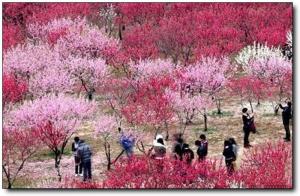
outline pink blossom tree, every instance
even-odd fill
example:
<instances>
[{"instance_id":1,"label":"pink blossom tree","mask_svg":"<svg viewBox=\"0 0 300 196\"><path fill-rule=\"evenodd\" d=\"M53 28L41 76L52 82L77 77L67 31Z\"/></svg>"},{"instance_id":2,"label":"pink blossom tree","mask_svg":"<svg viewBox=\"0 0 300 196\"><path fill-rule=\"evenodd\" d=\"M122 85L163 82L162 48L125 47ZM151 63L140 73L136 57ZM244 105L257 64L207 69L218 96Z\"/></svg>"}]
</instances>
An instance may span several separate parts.
<instances>
[{"instance_id":1,"label":"pink blossom tree","mask_svg":"<svg viewBox=\"0 0 300 196\"><path fill-rule=\"evenodd\" d=\"M7 186L9 189L12 188L15 181L20 174L20 172L23 168L26 163L34 154L38 148L39 142L36 138L37 136L34 130L22 129L18 127L8 127L4 126L3 131L3 143L2 150L3 148L2 161L2 168L4 172L7 182Z\"/></svg>"},{"instance_id":2,"label":"pink blossom tree","mask_svg":"<svg viewBox=\"0 0 300 196\"><path fill-rule=\"evenodd\" d=\"M134 130L126 128L121 129L118 125L113 116L103 115L98 118L94 125L95 129L95 133L96 137L100 139L103 143L105 153L107 161L107 170L110 170L112 165L116 163L121 156L123 155L126 150L122 147L122 148L119 154L112 160L112 155L111 144L116 141L120 142L121 145L121 143L120 139L123 139L120 137L129 137L135 140L136 140L138 136Z\"/></svg>"},{"instance_id":3,"label":"pink blossom tree","mask_svg":"<svg viewBox=\"0 0 300 196\"><path fill-rule=\"evenodd\" d=\"M81 99L77 99L60 94L56 96L52 95L45 96L42 98L27 102L9 113L7 118L7 122L10 127L20 130L33 129L36 135L35 139L40 141L54 153L55 166L59 180L61 180L60 163L67 143L70 138L83 121L91 115L94 109L95 104Z\"/></svg>"},{"instance_id":4,"label":"pink blossom tree","mask_svg":"<svg viewBox=\"0 0 300 196\"><path fill-rule=\"evenodd\" d=\"M247 72L266 82L271 88L273 95L272 97L276 97L275 103L282 100L284 96L287 97L291 96L292 88L292 62L289 60L283 57L271 57L269 58L264 58L256 59L252 60L247 68ZM277 104L273 104L274 106L274 111L276 115L278 111L278 108Z\"/></svg>"},{"instance_id":5,"label":"pink blossom tree","mask_svg":"<svg viewBox=\"0 0 300 196\"><path fill-rule=\"evenodd\" d=\"M32 98L40 97L48 93L54 93L56 94L66 92L72 92L72 88L74 84L70 72L66 71L65 62L59 57L59 53L53 50L49 44L42 43L37 45L30 43L28 43L24 45L19 45L16 47L7 51L4 55L3 66L4 66L4 70L12 73L18 77L26 81L28 84L29 93L31 94Z\"/></svg>"},{"instance_id":6,"label":"pink blossom tree","mask_svg":"<svg viewBox=\"0 0 300 196\"><path fill-rule=\"evenodd\" d=\"M72 26L68 29L68 33L57 40L56 46L62 56L67 56L72 55L76 56L92 58L96 58L100 57L106 60L106 62L110 62L119 49L118 41L114 39L107 36L104 31L94 26L89 25L84 18L80 23Z\"/></svg>"},{"instance_id":7,"label":"pink blossom tree","mask_svg":"<svg viewBox=\"0 0 300 196\"><path fill-rule=\"evenodd\" d=\"M94 59L89 59L85 57L80 58L76 57L69 57L66 61L66 66L65 68L67 73L71 74L71 80L73 80L75 84L80 86L80 90L83 87L89 98L91 101L93 93L97 90L95 89L100 90L104 88L105 81L107 80L110 74L109 68L105 63L105 61L100 58Z\"/></svg>"},{"instance_id":8,"label":"pink blossom tree","mask_svg":"<svg viewBox=\"0 0 300 196\"><path fill-rule=\"evenodd\" d=\"M202 98L203 109L202 114L204 118L204 123L205 127L204 130L207 130L207 109L211 107L211 101L214 96L220 91L225 84L228 76L227 75L230 69L231 69L231 65L228 58L218 58L204 57L198 62L183 69L180 74L177 86L177 91L179 91L182 98L183 94L187 94L191 97L196 96L201 96Z\"/></svg>"},{"instance_id":9,"label":"pink blossom tree","mask_svg":"<svg viewBox=\"0 0 300 196\"><path fill-rule=\"evenodd\" d=\"M207 107L207 100L201 96L199 95L192 96L188 94L184 94L180 95L180 92L173 91L171 90L167 90L165 95L169 98L171 106L177 117L176 120L179 120L180 129L180 133L184 135L186 128L186 126L191 123L192 119L199 114L204 111L205 107L205 104Z\"/></svg>"}]
</instances>

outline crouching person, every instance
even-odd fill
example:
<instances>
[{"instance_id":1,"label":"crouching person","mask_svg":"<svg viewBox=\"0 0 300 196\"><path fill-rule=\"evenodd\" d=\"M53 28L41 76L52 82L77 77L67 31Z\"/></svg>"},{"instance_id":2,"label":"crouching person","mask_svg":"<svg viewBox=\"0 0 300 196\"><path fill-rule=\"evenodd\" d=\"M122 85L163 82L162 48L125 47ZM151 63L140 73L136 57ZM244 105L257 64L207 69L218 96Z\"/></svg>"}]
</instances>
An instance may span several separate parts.
<instances>
[{"instance_id":1,"label":"crouching person","mask_svg":"<svg viewBox=\"0 0 300 196\"><path fill-rule=\"evenodd\" d=\"M150 154L151 152L151 158L155 159L156 160L157 168L159 172L162 172L164 167L163 164L164 158L166 155L166 148L163 137L162 135L158 134L155 138L153 142L153 146L152 147L149 151ZM155 151L152 153L153 149Z\"/></svg>"}]
</instances>

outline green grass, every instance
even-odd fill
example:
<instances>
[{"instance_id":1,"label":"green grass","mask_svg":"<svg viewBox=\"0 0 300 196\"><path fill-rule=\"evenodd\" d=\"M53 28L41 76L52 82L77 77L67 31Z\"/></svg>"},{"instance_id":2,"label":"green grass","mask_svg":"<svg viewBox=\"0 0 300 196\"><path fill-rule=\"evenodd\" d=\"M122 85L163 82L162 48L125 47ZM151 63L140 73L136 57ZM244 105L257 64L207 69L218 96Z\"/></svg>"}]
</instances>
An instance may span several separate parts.
<instances>
[{"instance_id":1,"label":"green grass","mask_svg":"<svg viewBox=\"0 0 300 196\"><path fill-rule=\"evenodd\" d=\"M210 113L208 113L208 116L213 117L224 117L233 116L232 112L226 111L221 111L221 115L220 113L219 115L217 111L213 111Z\"/></svg>"},{"instance_id":2,"label":"green grass","mask_svg":"<svg viewBox=\"0 0 300 196\"><path fill-rule=\"evenodd\" d=\"M54 152L47 148L46 148L44 149L43 149L36 154L34 155L32 159L41 161L46 160L53 159L55 156ZM72 155L71 146L67 146L64 150L64 155L62 156L70 156Z\"/></svg>"},{"instance_id":3,"label":"green grass","mask_svg":"<svg viewBox=\"0 0 300 196\"><path fill-rule=\"evenodd\" d=\"M262 116L265 117L276 117L277 118L282 116L278 114L279 115L274 115L274 113L263 113Z\"/></svg>"},{"instance_id":4,"label":"green grass","mask_svg":"<svg viewBox=\"0 0 300 196\"><path fill-rule=\"evenodd\" d=\"M208 127L207 131L204 131L204 127L194 127L196 128L192 128L192 131L198 133L196 134L200 133L199 134L201 133L206 134L211 134L217 131L218 131L216 127Z\"/></svg>"}]
</instances>

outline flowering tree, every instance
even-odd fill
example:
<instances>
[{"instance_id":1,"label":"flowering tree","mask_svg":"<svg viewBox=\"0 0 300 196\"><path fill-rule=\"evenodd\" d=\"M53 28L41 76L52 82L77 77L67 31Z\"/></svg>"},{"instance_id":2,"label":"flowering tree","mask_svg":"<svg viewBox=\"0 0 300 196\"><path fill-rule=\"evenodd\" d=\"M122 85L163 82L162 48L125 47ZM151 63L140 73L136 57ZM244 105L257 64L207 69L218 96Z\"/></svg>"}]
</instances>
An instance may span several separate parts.
<instances>
[{"instance_id":1,"label":"flowering tree","mask_svg":"<svg viewBox=\"0 0 300 196\"><path fill-rule=\"evenodd\" d=\"M170 105L168 97L164 94L164 89L168 88L173 82L171 77L157 78L159 77L153 77L139 84L137 91L134 91L128 99L127 103L122 109L122 113L128 122L134 125L149 125L155 129L157 133L162 127L168 128L167 126L168 122L173 115Z\"/></svg>"},{"instance_id":2,"label":"flowering tree","mask_svg":"<svg viewBox=\"0 0 300 196\"><path fill-rule=\"evenodd\" d=\"M292 65L291 61L281 57L271 57L269 58L263 58L251 61L247 70L248 73L266 82L271 88L273 95L273 97L277 97L276 98L275 102L281 101L284 96L288 97L289 96L291 95L292 87ZM275 114L277 114L278 108L277 104L275 104L274 109Z\"/></svg>"},{"instance_id":3,"label":"flowering tree","mask_svg":"<svg viewBox=\"0 0 300 196\"><path fill-rule=\"evenodd\" d=\"M95 129L96 137L100 137L100 138L103 143L106 157L107 161L107 170L110 170L112 165L116 163L117 161L126 150L122 145L122 149L120 153L119 153L113 161L111 156L112 154L111 148L111 144L114 140L119 141L121 145L122 140L121 142L122 137L127 137L127 138L131 137L133 140L137 139L137 135L131 130L127 129L125 131L120 128L117 124L115 120L112 116L100 116L95 123Z\"/></svg>"},{"instance_id":4,"label":"flowering tree","mask_svg":"<svg viewBox=\"0 0 300 196\"><path fill-rule=\"evenodd\" d=\"M235 61L239 64L245 67L249 66L249 64L251 60L267 58L274 57L283 57L283 55L280 48L270 47L267 46L259 43L255 43L255 41L253 45L249 45L241 50L237 55L235 58Z\"/></svg>"},{"instance_id":5,"label":"flowering tree","mask_svg":"<svg viewBox=\"0 0 300 196\"><path fill-rule=\"evenodd\" d=\"M239 180L241 185L246 188L292 188L292 153L291 144L285 143L281 141L277 141L272 143L270 142L257 147L244 155L247 156L244 158L239 170L240 170L240 174L237 174L236 179Z\"/></svg>"},{"instance_id":6,"label":"flowering tree","mask_svg":"<svg viewBox=\"0 0 300 196\"><path fill-rule=\"evenodd\" d=\"M28 90L27 83L23 81L18 81L13 75L9 74L4 74L3 77L3 106L4 106L9 103L14 103L19 101L23 99L24 97L24 95L27 91Z\"/></svg>"},{"instance_id":7,"label":"flowering tree","mask_svg":"<svg viewBox=\"0 0 300 196\"><path fill-rule=\"evenodd\" d=\"M108 67L103 60L99 58L97 59L91 59L74 57L70 57L66 62L66 70L71 74L71 78L74 82L80 86L80 90L83 87L85 91L89 96L90 101L92 97L94 91L95 93L96 89L100 90L104 87L105 81L108 77L110 73L109 72Z\"/></svg>"},{"instance_id":8,"label":"flowering tree","mask_svg":"<svg viewBox=\"0 0 300 196\"><path fill-rule=\"evenodd\" d=\"M100 137L103 143L106 157L107 161L107 170L109 170L111 169L111 165L115 162L111 160L111 152L110 143L113 141L110 141L116 139L118 133L117 129L118 127L114 118L110 116L102 116L96 121L95 126L95 132L98 137ZM122 155L124 152L125 151L121 151L120 155Z\"/></svg>"},{"instance_id":9,"label":"flowering tree","mask_svg":"<svg viewBox=\"0 0 300 196\"><path fill-rule=\"evenodd\" d=\"M174 66L170 60L160 60L162 59L152 60L149 59L145 60L141 60L136 64L133 62L130 63L128 69L127 80L131 90L127 99L126 104L122 108L122 114L130 124L135 125L147 125L153 127L157 132L164 127L168 136L168 124L173 115L170 106L168 98L164 93L164 89L168 88L172 86L174 82L173 76Z\"/></svg>"},{"instance_id":10,"label":"flowering tree","mask_svg":"<svg viewBox=\"0 0 300 196\"><path fill-rule=\"evenodd\" d=\"M283 54L289 59L292 59L293 55L293 47L292 32L290 31L288 31L286 37L286 43L282 49Z\"/></svg>"},{"instance_id":11,"label":"flowering tree","mask_svg":"<svg viewBox=\"0 0 300 196\"><path fill-rule=\"evenodd\" d=\"M253 101L257 100L258 105L262 99L267 98L271 96L271 92L267 83L253 76L244 76L237 79L232 79L228 82L227 86L231 89L232 93L232 94L236 95L238 93L241 99L241 103L243 106L243 100L245 100L249 102L251 109L252 113L254 111L253 108Z\"/></svg>"},{"instance_id":12,"label":"flowering tree","mask_svg":"<svg viewBox=\"0 0 300 196\"><path fill-rule=\"evenodd\" d=\"M13 49L9 50L4 54L4 58L3 62L4 70L13 74L27 82L28 86L28 90L32 97L39 97L45 94L50 93L72 92L73 82L70 72L67 71L65 67L64 61L59 57L59 53L54 51L49 45L44 43L36 45L31 43L28 43L24 45L19 45Z\"/></svg>"},{"instance_id":13,"label":"flowering tree","mask_svg":"<svg viewBox=\"0 0 300 196\"><path fill-rule=\"evenodd\" d=\"M201 99L197 98L196 100L201 100L202 106L202 114L204 118L204 123L205 127L204 130L207 130L207 110L211 105L211 101L213 96L222 89L227 79L226 76L227 73L230 69L231 64L227 58L213 58L207 57L193 65L189 66L182 70L177 83L177 89L180 93L181 99L184 93L191 97L196 96L201 96ZM187 99L186 99L186 101L192 101Z\"/></svg>"},{"instance_id":14,"label":"flowering tree","mask_svg":"<svg viewBox=\"0 0 300 196\"><path fill-rule=\"evenodd\" d=\"M34 130L20 130L18 126L13 128L9 127L3 127L3 143L2 150L3 148L2 160L2 168L4 172L7 182L8 189L12 188L15 181L19 175L25 164L32 156L36 152L38 148L39 142L36 138L37 136Z\"/></svg>"},{"instance_id":15,"label":"flowering tree","mask_svg":"<svg viewBox=\"0 0 300 196\"><path fill-rule=\"evenodd\" d=\"M58 96L49 95L31 102L27 102L20 107L12 111L8 115L8 125L16 129L33 129L36 135L35 139L39 140L51 150L55 155L55 166L60 181L61 180L60 163L66 146L69 139L74 133L83 120L89 116L93 111L94 103L88 103L85 101L80 99L76 99L59 94Z\"/></svg>"},{"instance_id":16,"label":"flowering tree","mask_svg":"<svg viewBox=\"0 0 300 196\"><path fill-rule=\"evenodd\" d=\"M170 97L169 98L172 109L176 114L179 121L180 129L180 134L184 134L187 125L191 123L193 118L198 114L202 112L205 108L205 104L206 106L208 101L199 95L193 96L188 95L190 94L184 94L180 96L180 93L175 91L167 90L166 92L166 96Z\"/></svg>"},{"instance_id":17,"label":"flowering tree","mask_svg":"<svg viewBox=\"0 0 300 196\"><path fill-rule=\"evenodd\" d=\"M3 43L3 50L5 51L11 47L13 47L20 43L24 40L24 36L22 35L21 31L18 26L16 26L12 24L8 24L4 23L3 26L3 39L2 37Z\"/></svg>"}]
</instances>

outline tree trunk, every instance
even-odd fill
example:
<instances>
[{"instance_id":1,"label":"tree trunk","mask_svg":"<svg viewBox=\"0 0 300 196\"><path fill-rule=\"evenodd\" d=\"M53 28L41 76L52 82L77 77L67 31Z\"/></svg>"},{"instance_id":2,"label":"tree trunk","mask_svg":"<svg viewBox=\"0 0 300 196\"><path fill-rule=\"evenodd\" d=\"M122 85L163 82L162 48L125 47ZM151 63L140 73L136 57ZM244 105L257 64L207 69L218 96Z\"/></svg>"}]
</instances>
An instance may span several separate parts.
<instances>
[{"instance_id":1,"label":"tree trunk","mask_svg":"<svg viewBox=\"0 0 300 196\"><path fill-rule=\"evenodd\" d=\"M12 185L10 181L8 183L8 189L11 189L12 187Z\"/></svg>"},{"instance_id":2,"label":"tree trunk","mask_svg":"<svg viewBox=\"0 0 300 196\"><path fill-rule=\"evenodd\" d=\"M106 140L104 145L105 149L105 152L107 160L107 170L110 170L111 168L111 163L112 165L111 158L110 145Z\"/></svg>"},{"instance_id":3,"label":"tree trunk","mask_svg":"<svg viewBox=\"0 0 300 196\"><path fill-rule=\"evenodd\" d=\"M251 109L252 114L254 112L253 107L251 100L249 100L249 102Z\"/></svg>"},{"instance_id":4,"label":"tree trunk","mask_svg":"<svg viewBox=\"0 0 300 196\"><path fill-rule=\"evenodd\" d=\"M202 116L204 116L204 131L206 132L208 130L207 125L207 114L206 113Z\"/></svg>"},{"instance_id":5,"label":"tree trunk","mask_svg":"<svg viewBox=\"0 0 300 196\"><path fill-rule=\"evenodd\" d=\"M220 99L216 99L217 110L217 114L220 115L222 114L221 107L221 100Z\"/></svg>"},{"instance_id":6,"label":"tree trunk","mask_svg":"<svg viewBox=\"0 0 300 196\"><path fill-rule=\"evenodd\" d=\"M119 27L118 36L119 34L119 39L122 40L122 25L120 23Z\"/></svg>"},{"instance_id":7,"label":"tree trunk","mask_svg":"<svg viewBox=\"0 0 300 196\"><path fill-rule=\"evenodd\" d=\"M168 123L165 121L164 123L166 131L166 135L165 140L168 141L169 139L169 134Z\"/></svg>"},{"instance_id":8,"label":"tree trunk","mask_svg":"<svg viewBox=\"0 0 300 196\"><path fill-rule=\"evenodd\" d=\"M59 182L61 182L62 176L61 178L60 167L60 163L61 157L59 151L57 152L55 152L55 168L57 172Z\"/></svg>"},{"instance_id":9,"label":"tree trunk","mask_svg":"<svg viewBox=\"0 0 300 196\"><path fill-rule=\"evenodd\" d=\"M274 116L277 116L279 111L279 106L277 104L274 108Z\"/></svg>"},{"instance_id":10,"label":"tree trunk","mask_svg":"<svg viewBox=\"0 0 300 196\"><path fill-rule=\"evenodd\" d=\"M261 105L260 100L261 99L257 99L257 106L260 106Z\"/></svg>"}]
</instances>

